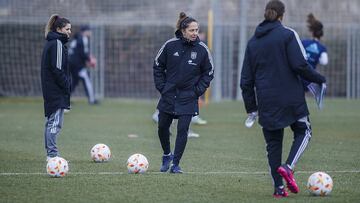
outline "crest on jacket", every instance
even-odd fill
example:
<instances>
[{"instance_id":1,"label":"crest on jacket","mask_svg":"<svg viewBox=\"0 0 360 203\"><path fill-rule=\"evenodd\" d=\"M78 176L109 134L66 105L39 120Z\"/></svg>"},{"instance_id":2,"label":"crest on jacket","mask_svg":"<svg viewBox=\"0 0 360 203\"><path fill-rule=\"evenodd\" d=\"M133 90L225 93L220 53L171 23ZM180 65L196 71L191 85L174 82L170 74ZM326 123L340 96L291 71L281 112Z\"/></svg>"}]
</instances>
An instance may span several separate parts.
<instances>
[{"instance_id":1,"label":"crest on jacket","mask_svg":"<svg viewBox=\"0 0 360 203\"><path fill-rule=\"evenodd\" d=\"M194 59L192 60L196 59L197 55L197 52L191 52L191 59Z\"/></svg>"}]
</instances>

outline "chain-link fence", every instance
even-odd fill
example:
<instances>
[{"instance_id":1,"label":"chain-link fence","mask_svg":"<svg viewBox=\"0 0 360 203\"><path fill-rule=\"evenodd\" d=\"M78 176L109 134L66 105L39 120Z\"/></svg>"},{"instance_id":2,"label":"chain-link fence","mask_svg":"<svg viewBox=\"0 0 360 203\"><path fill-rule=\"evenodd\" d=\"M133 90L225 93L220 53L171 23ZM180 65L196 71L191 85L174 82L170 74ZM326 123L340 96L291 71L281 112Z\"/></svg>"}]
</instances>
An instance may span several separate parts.
<instances>
[{"instance_id":1,"label":"chain-link fence","mask_svg":"<svg viewBox=\"0 0 360 203\"><path fill-rule=\"evenodd\" d=\"M206 32L208 27L213 24L212 41L211 41L216 69L215 78L211 86L211 97L216 101L226 99L241 99L241 93L239 87L239 81L244 49L257 24L262 21L264 8L267 1L263 0L185 0L181 1L165 0L104 0L100 1L96 0L0 0L0 95L7 96L41 96L40 73L41 54L44 42L43 31L50 14L57 13L69 19L73 26L73 32L79 29L81 24L88 24L92 27L91 50L98 60L98 67L91 71L97 97L157 98L158 94L154 87L152 73L153 60L158 50L165 41L173 36L175 24L180 11L184 11L200 22L200 29ZM346 0L342 1L334 0L305 0L301 1L291 0L284 0L286 7L284 24L297 30L301 38L311 38L306 27L306 15L311 12L324 23L324 33L323 42L327 47L329 58L329 64L325 67L319 67L318 70L328 77L328 96L355 98L360 98L360 63L359 59L360 49L360 0ZM84 95L81 88L76 90L76 95ZM209 18L209 13L213 13L213 19Z\"/></svg>"}]
</instances>

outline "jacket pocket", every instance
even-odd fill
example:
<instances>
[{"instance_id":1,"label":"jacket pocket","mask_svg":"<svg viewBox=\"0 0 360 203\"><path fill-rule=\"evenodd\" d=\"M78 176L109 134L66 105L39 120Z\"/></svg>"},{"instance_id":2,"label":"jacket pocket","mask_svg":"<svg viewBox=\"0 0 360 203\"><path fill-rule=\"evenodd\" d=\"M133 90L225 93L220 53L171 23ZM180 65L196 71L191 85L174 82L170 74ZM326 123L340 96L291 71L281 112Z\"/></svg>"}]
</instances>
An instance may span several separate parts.
<instances>
[{"instance_id":1,"label":"jacket pocket","mask_svg":"<svg viewBox=\"0 0 360 203\"><path fill-rule=\"evenodd\" d=\"M165 93L171 89L171 88L175 86L175 84L170 83L166 82L161 92L161 95L165 94Z\"/></svg>"},{"instance_id":2,"label":"jacket pocket","mask_svg":"<svg viewBox=\"0 0 360 203\"><path fill-rule=\"evenodd\" d=\"M194 91L193 90L189 90L187 91L181 91L179 95L178 96L178 100L181 104L185 104L195 101L193 100L197 100L197 97Z\"/></svg>"}]
</instances>

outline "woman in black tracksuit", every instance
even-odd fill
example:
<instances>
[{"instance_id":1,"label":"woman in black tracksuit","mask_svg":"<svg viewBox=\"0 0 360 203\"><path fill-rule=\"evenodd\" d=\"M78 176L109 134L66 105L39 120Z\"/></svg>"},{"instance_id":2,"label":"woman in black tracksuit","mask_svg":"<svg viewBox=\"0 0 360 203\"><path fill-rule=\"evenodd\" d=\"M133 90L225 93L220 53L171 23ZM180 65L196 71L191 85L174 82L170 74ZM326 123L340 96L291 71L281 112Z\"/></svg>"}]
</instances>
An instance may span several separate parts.
<instances>
[{"instance_id":1,"label":"woman in black tracksuit","mask_svg":"<svg viewBox=\"0 0 360 203\"><path fill-rule=\"evenodd\" d=\"M88 68L95 68L96 63L96 59L90 53L90 39L92 32L89 25L84 25L80 27L80 32L76 33L74 38L69 44L69 65L71 70L72 80L72 91L73 93L80 80L83 83L86 94L88 98L88 103L92 105L95 104L99 104L98 100L96 100L92 83L89 73Z\"/></svg>"},{"instance_id":2,"label":"woman in black tracksuit","mask_svg":"<svg viewBox=\"0 0 360 203\"><path fill-rule=\"evenodd\" d=\"M56 13L49 18L45 31L46 42L42 53L41 70L41 80L44 103L45 117L46 117L44 137L45 139L45 147L47 155L47 160L52 157L55 157L59 155L58 149L56 143L58 136L62 127L63 121L64 109L70 109L70 98L71 82L67 59L68 58L66 44L71 33L71 25L68 19L59 17Z\"/></svg>"},{"instance_id":3,"label":"woman in black tracksuit","mask_svg":"<svg viewBox=\"0 0 360 203\"><path fill-rule=\"evenodd\" d=\"M274 197L285 197L288 195L283 186L282 177L286 181L288 189L293 193L297 193L299 189L293 176L293 171L296 164L306 147L311 137L311 131L310 122L308 117L309 113L307 106L300 76L306 80L320 84L325 82L325 78L310 67L306 60L306 55L298 36L294 30L284 27L281 23L285 9L284 5L281 1L275 0L271 0L266 6L264 17L265 19L256 29L254 36L249 40L246 51L241 76L241 88L246 110L248 114L258 111L259 117L259 122L262 128L266 143L266 149L268 153L268 159L275 188ZM290 126L294 134L294 140L292 144L291 149L285 164L281 165L282 147L284 128Z\"/></svg>"},{"instance_id":4,"label":"woman in black tracksuit","mask_svg":"<svg viewBox=\"0 0 360 203\"><path fill-rule=\"evenodd\" d=\"M171 163L170 173L182 173L179 163L186 146L188 131L192 116L199 115L198 99L206 90L209 86L210 82L213 78L214 69L212 57L209 50L205 44L199 40L198 34L199 26L196 20L181 12L177 24L177 29L175 33L175 37L167 41L161 48L156 56L153 68L154 78L156 89L160 92L161 97L157 107L159 110L158 134L164 154L162 158L162 165L159 171L164 172L168 171ZM170 135L169 128L173 119L178 119L177 132L174 154L170 151Z\"/></svg>"}]
</instances>

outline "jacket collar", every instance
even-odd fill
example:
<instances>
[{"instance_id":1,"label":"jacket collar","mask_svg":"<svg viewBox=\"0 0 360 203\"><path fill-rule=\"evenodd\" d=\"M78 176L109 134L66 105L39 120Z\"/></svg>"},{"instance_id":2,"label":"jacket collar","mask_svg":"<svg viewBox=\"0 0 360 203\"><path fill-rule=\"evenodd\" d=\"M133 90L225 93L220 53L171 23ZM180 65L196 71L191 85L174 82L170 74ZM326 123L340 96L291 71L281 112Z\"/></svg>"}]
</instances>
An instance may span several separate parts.
<instances>
[{"instance_id":1,"label":"jacket collar","mask_svg":"<svg viewBox=\"0 0 360 203\"><path fill-rule=\"evenodd\" d=\"M47 36L46 39L46 40L50 41L53 40L57 40L57 39L61 41L64 45L65 44L68 42L68 38L66 34L61 33L54 31L50 31Z\"/></svg>"}]
</instances>

